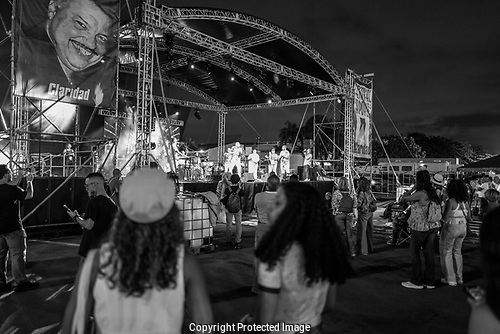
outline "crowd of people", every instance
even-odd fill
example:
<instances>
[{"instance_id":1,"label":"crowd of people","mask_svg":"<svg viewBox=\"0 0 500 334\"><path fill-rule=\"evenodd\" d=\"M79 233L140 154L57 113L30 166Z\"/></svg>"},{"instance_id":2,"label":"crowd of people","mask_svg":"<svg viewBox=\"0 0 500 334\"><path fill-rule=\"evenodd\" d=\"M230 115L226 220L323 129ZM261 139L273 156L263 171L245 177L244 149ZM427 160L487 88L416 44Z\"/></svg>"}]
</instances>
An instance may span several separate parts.
<instances>
[{"instance_id":1,"label":"crowd of people","mask_svg":"<svg viewBox=\"0 0 500 334\"><path fill-rule=\"evenodd\" d=\"M137 169L125 178L114 194L118 196L119 208L107 192L103 176L98 173L90 173L84 181L90 199L84 217L68 208L68 213L84 230L79 252L82 261L64 317L61 333L87 333L92 326L103 332L130 333L180 333L186 308L194 324L213 324L213 316L200 265L185 243L181 213L175 203L178 190L172 180L159 169ZM254 205L258 220L255 236L255 278L252 292L259 295L254 312L245 315L240 321L248 325L260 324L273 331L295 333L299 327L281 328L268 327L279 323L300 326L308 333L321 333L322 313L334 306L338 286L344 283L352 269L347 256L365 256L373 252L373 213L377 208L376 200L370 189L371 181L363 177L357 180L357 187L346 178L340 178L327 199L308 183L293 181L282 182L277 175L271 174L267 180L265 190L255 196ZM440 233L441 282L453 286L464 284L461 247L471 215L467 186L463 180L451 179L443 192L438 192L427 170L417 172L415 186L400 197L400 202L410 202L409 225L411 229L410 255L413 270L411 280L401 283L403 287L415 289L435 288L435 280L433 247L436 236ZM13 284L7 283L6 266L1 267L0 289L20 292L36 288L39 283L30 281L24 272L26 249L26 237L17 208L18 203L33 196L33 175L26 175L25 191L20 187L5 165L0 165L0 263L5 264L8 250L11 255ZM469 333L491 333L500 331L500 244L498 236L500 208L490 207L484 213L480 239L480 253L482 258L485 284L472 293L469 301L472 306ZM218 190L225 216L227 243L232 243L232 220L236 220L235 249L241 248L242 183L238 174L226 174ZM425 267L422 271L421 249L424 255ZM357 232L352 232L356 220Z\"/></svg>"}]
</instances>

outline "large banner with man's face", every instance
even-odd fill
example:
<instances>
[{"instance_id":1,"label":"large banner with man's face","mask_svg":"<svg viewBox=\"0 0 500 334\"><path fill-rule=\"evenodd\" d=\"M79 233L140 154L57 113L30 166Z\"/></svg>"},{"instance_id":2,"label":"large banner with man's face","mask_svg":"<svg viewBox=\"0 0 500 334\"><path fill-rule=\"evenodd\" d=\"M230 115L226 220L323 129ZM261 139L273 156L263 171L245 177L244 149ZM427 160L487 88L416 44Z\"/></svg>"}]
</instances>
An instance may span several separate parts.
<instances>
[{"instance_id":1,"label":"large banner with man's face","mask_svg":"<svg viewBox=\"0 0 500 334\"><path fill-rule=\"evenodd\" d=\"M117 66L117 41L119 0L16 0L15 35L15 95L111 109L115 109Z\"/></svg>"},{"instance_id":2,"label":"large banner with man's face","mask_svg":"<svg viewBox=\"0 0 500 334\"><path fill-rule=\"evenodd\" d=\"M354 137L353 156L360 158L371 158L372 131L371 127L372 119L372 83L368 84L362 83L355 79L354 80L354 112L353 117Z\"/></svg>"}]
</instances>

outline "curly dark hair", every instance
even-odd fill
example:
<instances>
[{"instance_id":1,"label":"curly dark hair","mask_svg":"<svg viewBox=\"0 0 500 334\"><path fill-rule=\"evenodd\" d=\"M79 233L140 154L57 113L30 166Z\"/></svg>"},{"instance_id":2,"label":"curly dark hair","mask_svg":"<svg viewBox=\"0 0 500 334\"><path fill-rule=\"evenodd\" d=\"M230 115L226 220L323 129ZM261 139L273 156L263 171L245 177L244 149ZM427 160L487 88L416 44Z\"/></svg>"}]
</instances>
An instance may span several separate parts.
<instances>
[{"instance_id":1,"label":"curly dark hair","mask_svg":"<svg viewBox=\"0 0 500 334\"><path fill-rule=\"evenodd\" d=\"M313 187L303 183L294 182L282 183L280 188L284 190L287 201L286 207L265 235L255 251L256 257L273 268L288 251L294 242L298 242L302 246L305 259L305 273L308 285L321 281L328 281L332 284L337 283L341 284L345 282L347 272L350 268L337 226L332 215L329 211L322 195Z\"/></svg>"},{"instance_id":2,"label":"curly dark hair","mask_svg":"<svg viewBox=\"0 0 500 334\"><path fill-rule=\"evenodd\" d=\"M359 181L358 182L358 187L357 192L358 194L361 192L367 192L370 190L371 186L371 184L369 180L365 177L360 177Z\"/></svg>"},{"instance_id":3,"label":"curly dark hair","mask_svg":"<svg viewBox=\"0 0 500 334\"><path fill-rule=\"evenodd\" d=\"M485 279L486 287L486 301L495 315L497 319L500 319L500 240L498 237L500 234L500 208L497 208L487 213L483 220L480 231L480 251L482 259L483 274Z\"/></svg>"},{"instance_id":4,"label":"curly dark hair","mask_svg":"<svg viewBox=\"0 0 500 334\"><path fill-rule=\"evenodd\" d=\"M464 181L456 179L452 179L448 184L446 190L449 198L453 198L454 199L458 202L467 202L468 198L468 192L467 187Z\"/></svg>"},{"instance_id":5,"label":"curly dark hair","mask_svg":"<svg viewBox=\"0 0 500 334\"><path fill-rule=\"evenodd\" d=\"M174 205L167 216L154 223L137 223L129 219L121 212L117 216L110 231L109 242L111 250L111 255L106 263L101 264L101 272L105 271L107 279L111 284L111 288L118 287L119 291L128 296L132 295L137 297L142 296L147 289L157 288L162 289L176 287L178 252L184 241L183 227L178 208Z\"/></svg>"},{"instance_id":6,"label":"curly dark hair","mask_svg":"<svg viewBox=\"0 0 500 334\"><path fill-rule=\"evenodd\" d=\"M422 190L426 192L429 199L429 200L434 202L440 204L440 199L435 189L432 184L430 175L428 171L426 170L421 170L416 173L416 185L415 187L417 191Z\"/></svg>"}]
</instances>

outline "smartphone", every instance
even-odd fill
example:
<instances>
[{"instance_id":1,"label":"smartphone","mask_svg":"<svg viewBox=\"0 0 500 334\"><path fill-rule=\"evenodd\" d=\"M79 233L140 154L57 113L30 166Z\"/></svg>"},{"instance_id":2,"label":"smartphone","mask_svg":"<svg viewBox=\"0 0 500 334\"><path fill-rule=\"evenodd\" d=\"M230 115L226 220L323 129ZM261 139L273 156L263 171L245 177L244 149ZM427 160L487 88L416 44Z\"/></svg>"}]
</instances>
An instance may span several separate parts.
<instances>
[{"instance_id":1,"label":"smartphone","mask_svg":"<svg viewBox=\"0 0 500 334\"><path fill-rule=\"evenodd\" d=\"M475 301L480 301L482 300L484 295L484 290L478 285L474 285L476 286L467 286L463 288L464 293L470 298L474 300Z\"/></svg>"}]
</instances>

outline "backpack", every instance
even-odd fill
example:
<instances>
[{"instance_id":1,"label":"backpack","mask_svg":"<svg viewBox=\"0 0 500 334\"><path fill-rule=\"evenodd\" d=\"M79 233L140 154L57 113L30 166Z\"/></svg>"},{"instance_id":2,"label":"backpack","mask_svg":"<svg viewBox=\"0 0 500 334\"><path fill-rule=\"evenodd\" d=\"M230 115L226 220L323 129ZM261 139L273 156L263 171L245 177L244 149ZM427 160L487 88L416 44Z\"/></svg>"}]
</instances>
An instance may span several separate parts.
<instances>
[{"instance_id":1,"label":"backpack","mask_svg":"<svg viewBox=\"0 0 500 334\"><path fill-rule=\"evenodd\" d=\"M231 192L228 197L226 204L226 206L227 210L231 213L236 213L240 211L241 209L241 200L237 190L236 192L232 191L231 191Z\"/></svg>"},{"instance_id":2,"label":"backpack","mask_svg":"<svg viewBox=\"0 0 500 334\"><path fill-rule=\"evenodd\" d=\"M354 206L354 201L351 196L347 193L342 193L342 197L339 204L339 211L345 213L351 213L355 210L353 210Z\"/></svg>"},{"instance_id":3,"label":"backpack","mask_svg":"<svg viewBox=\"0 0 500 334\"><path fill-rule=\"evenodd\" d=\"M442 214L441 207L438 203L431 201L428 206L428 210L427 219L429 223L436 223L440 221L442 217Z\"/></svg>"}]
</instances>

